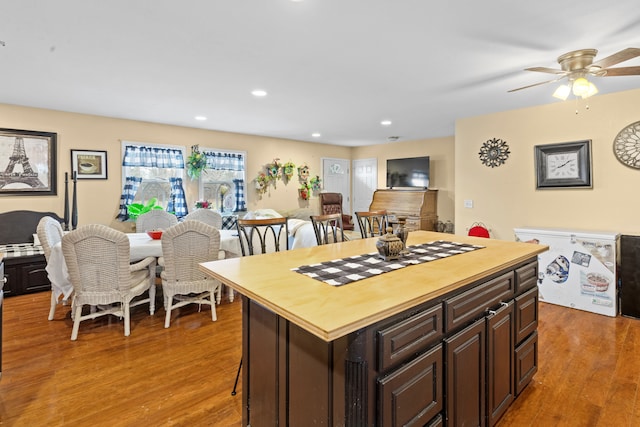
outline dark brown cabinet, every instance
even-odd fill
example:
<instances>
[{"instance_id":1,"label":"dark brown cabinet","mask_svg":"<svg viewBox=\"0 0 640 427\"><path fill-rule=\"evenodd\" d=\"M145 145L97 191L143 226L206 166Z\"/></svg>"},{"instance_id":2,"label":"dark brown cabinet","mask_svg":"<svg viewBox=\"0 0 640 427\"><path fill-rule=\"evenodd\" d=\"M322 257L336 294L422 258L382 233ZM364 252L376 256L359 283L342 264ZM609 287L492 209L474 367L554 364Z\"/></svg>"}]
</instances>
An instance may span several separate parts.
<instances>
[{"instance_id":1,"label":"dark brown cabinet","mask_svg":"<svg viewBox=\"0 0 640 427\"><path fill-rule=\"evenodd\" d=\"M378 411L379 425L392 427L411 426L423 426L442 411L443 403L443 389L442 385L443 361L442 343L416 358L409 363L396 370L392 373L378 380L378 394L379 398Z\"/></svg>"},{"instance_id":2,"label":"dark brown cabinet","mask_svg":"<svg viewBox=\"0 0 640 427\"><path fill-rule=\"evenodd\" d=\"M446 426L485 426L486 361L485 336L486 331L485 320L481 319L475 322L450 338L445 339L447 372L446 389Z\"/></svg>"},{"instance_id":3,"label":"dark brown cabinet","mask_svg":"<svg viewBox=\"0 0 640 427\"><path fill-rule=\"evenodd\" d=\"M5 296L10 296L49 290L52 288L46 272L46 262L43 255L28 256L5 258L5 276L7 280L4 287Z\"/></svg>"},{"instance_id":4,"label":"dark brown cabinet","mask_svg":"<svg viewBox=\"0 0 640 427\"><path fill-rule=\"evenodd\" d=\"M490 312L486 319L487 327L487 426L494 426L515 399L514 368L514 352L515 348L514 337L514 303L510 302L494 312Z\"/></svg>"},{"instance_id":5,"label":"dark brown cabinet","mask_svg":"<svg viewBox=\"0 0 640 427\"><path fill-rule=\"evenodd\" d=\"M537 324L538 320L537 259L530 259L514 267L504 270L335 340L325 342L252 300L243 296L243 425L260 426L289 425L368 426L494 426L537 371Z\"/></svg>"}]
</instances>

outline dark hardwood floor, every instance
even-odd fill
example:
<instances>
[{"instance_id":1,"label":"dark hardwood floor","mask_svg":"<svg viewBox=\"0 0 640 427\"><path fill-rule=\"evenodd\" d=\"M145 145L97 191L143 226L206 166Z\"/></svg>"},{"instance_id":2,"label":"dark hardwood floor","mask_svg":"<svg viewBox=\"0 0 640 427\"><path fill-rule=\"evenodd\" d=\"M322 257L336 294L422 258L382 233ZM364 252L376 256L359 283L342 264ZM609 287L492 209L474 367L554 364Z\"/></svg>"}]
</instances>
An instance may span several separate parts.
<instances>
[{"instance_id":1,"label":"dark hardwood floor","mask_svg":"<svg viewBox=\"0 0 640 427\"><path fill-rule=\"evenodd\" d=\"M233 303L225 302L217 307L218 321L211 322L209 308L186 307L173 315L170 329L163 329L164 312L162 308L152 317L141 306L133 310L131 336L124 338L122 322L114 317L82 322L77 342L70 341L71 325L68 306L59 307L54 321L47 321L49 292L6 298L4 306L4 336L2 376L0 380L0 426L130 426L137 425L172 426L239 426L241 422L241 383L236 397L230 394L241 354L241 306L238 299ZM640 320L621 317L613 318L540 303L540 368L533 380L501 420L497 426L640 426L640 396L638 392L640 377Z\"/></svg>"}]
</instances>

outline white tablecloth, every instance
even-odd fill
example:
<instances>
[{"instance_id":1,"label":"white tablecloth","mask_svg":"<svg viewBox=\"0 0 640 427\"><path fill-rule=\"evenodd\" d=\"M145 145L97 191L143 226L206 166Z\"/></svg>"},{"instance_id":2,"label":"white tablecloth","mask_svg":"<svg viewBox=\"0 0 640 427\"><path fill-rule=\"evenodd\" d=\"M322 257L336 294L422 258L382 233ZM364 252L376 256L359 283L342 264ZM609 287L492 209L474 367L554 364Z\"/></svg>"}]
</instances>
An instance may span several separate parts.
<instances>
[{"instance_id":1,"label":"white tablecloth","mask_svg":"<svg viewBox=\"0 0 640 427\"><path fill-rule=\"evenodd\" d=\"M70 296L73 290L62 251L61 242L52 247L51 254L46 269L50 281L52 285L52 289L57 299L61 294L65 300ZM150 256L153 257L162 257L162 252L161 241L152 239L145 233L128 233L127 235L130 241L130 258L132 262L138 261ZM239 241L236 230L219 230L221 239L220 245L220 249L224 251L227 258L240 256L241 252Z\"/></svg>"}]
</instances>

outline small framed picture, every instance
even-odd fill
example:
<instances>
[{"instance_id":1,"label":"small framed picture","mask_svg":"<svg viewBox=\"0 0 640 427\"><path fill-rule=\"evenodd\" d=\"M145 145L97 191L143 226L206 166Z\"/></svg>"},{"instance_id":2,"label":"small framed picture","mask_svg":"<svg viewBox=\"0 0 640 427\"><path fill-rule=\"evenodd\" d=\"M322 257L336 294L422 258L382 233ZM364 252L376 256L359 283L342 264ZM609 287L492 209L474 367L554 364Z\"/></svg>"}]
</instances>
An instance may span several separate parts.
<instances>
[{"instance_id":1,"label":"small framed picture","mask_svg":"<svg viewBox=\"0 0 640 427\"><path fill-rule=\"evenodd\" d=\"M583 141L535 146L536 189L564 188L592 188L591 159L591 140L585 140Z\"/></svg>"},{"instance_id":2,"label":"small framed picture","mask_svg":"<svg viewBox=\"0 0 640 427\"><path fill-rule=\"evenodd\" d=\"M75 172L77 179L108 179L107 168L107 151L83 150L77 150L71 149L71 157L72 177Z\"/></svg>"}]
</instances>

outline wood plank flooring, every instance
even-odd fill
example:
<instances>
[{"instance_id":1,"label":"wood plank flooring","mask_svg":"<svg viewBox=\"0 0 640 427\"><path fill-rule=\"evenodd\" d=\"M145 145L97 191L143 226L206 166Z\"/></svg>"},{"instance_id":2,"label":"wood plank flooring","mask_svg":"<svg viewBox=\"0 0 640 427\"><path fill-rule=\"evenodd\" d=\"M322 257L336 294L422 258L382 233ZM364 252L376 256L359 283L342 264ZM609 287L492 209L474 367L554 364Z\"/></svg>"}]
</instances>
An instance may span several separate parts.
<instances>
[{"instance_id":1,"label":"wood plank flooring","mask_svg":"<svg viewBox=\"0 0 640 427\"><path fill-rule=\"evenodd\" d=\"M54 321L47 321L49 292L6 298L4 306L4 336L2 376L0 380L0 426L140 426L241 426L241 383L237 396L230 395L241 354L241 306L238 300L232 303L225 302L217 307L218 320L211 323L209 308L184 307L173 315L170 329L163 329L164 310L160 309L154 316L149 316L144 306L133 309L131 337L124 338L122 322L114 317L82 322L77 343L70 341L71 323L68 306L59 307ZM640 320L621 317L613 318L552 305L540 303L540 367L532 382L503 417L497 426L640 426L640 421Z\"/></svg>"},{"instance_id":2,"label":"wood plank flooring","mask_svg":"<svg viewBox=\"0 0 640 427\"><path fill-rule=\"evenodd\" d=\"M170 329L163 328L165 311L161 308L151 317L146 305L134 308L131 319L131 336L124 337L123 322L112 316L81 322L77 342L70 341L72 323L68 306L58 307L54 321L47 321L49 292L5 298L3 329L4 340L2 376L0 380L0 425L15 426L239 426L241 422L241 384L237 396L230 395L241 354L241 304L238 297L233 303L224 302L216 308L218 320L212 323L209 307L203 306L201 313L195 304L173 311Z\"/></svg>"}]
</instances>

